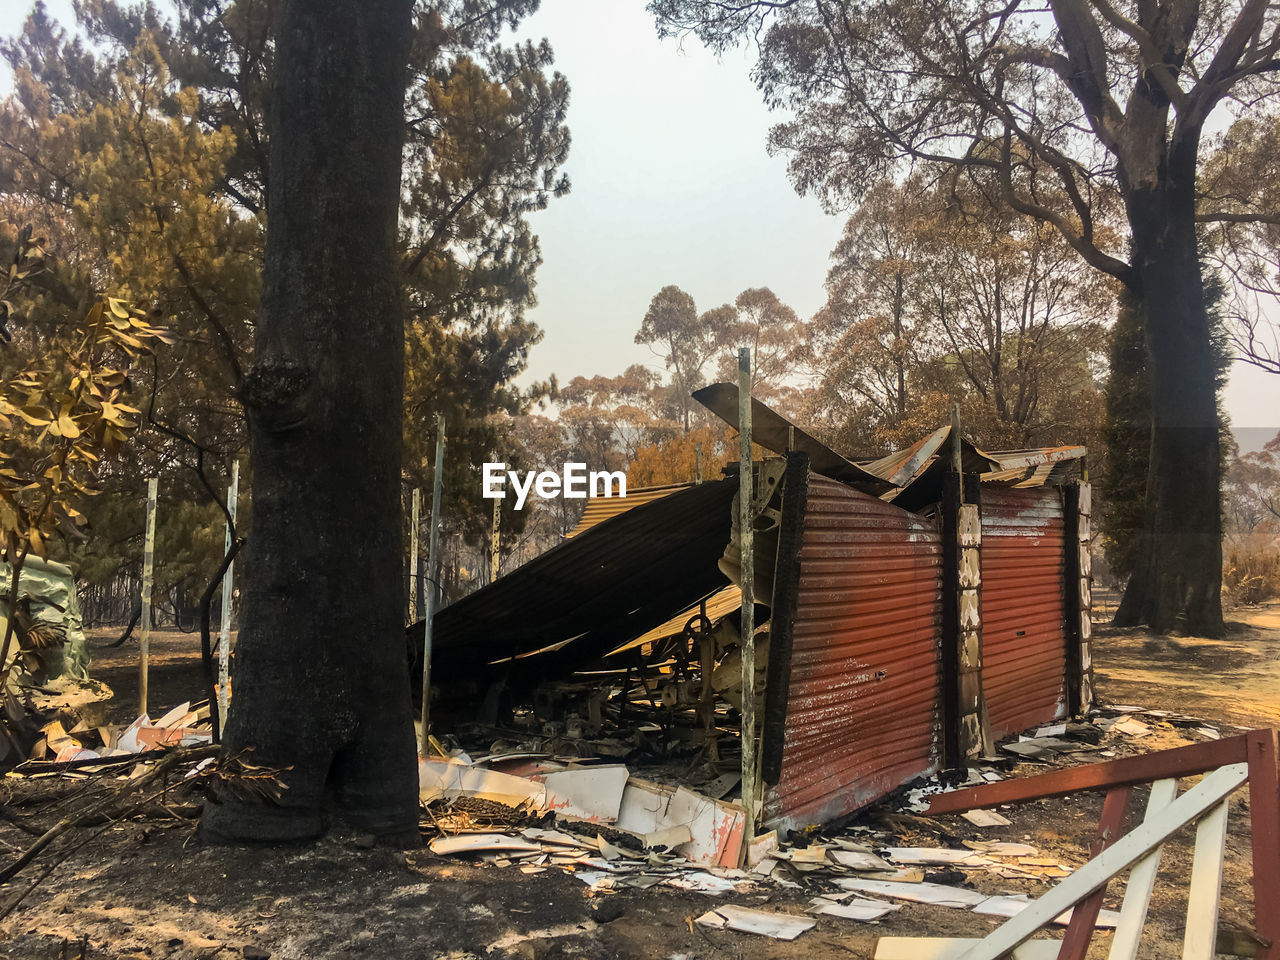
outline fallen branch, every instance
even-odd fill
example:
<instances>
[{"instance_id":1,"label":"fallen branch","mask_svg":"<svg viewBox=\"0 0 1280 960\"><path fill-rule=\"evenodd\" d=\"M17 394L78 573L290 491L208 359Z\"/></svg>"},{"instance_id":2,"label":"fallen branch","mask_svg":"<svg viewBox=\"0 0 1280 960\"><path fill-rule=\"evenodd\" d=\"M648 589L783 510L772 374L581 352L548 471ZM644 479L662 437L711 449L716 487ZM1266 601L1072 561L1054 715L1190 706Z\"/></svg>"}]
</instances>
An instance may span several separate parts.
<instances>
[{"instance_id":1,"label":"fallen branch","mask_svg":"<svg viewBox=\"0 0 1280 960\"><path fill-rule=\"evenodd\" d=\"M141 602L134 606L132 615L124 631L117 640L106 643L92 643L91 645L102 649L117 648L126 642L131 636L134 629L140 620L142 609Z\"/></svg>"},{"instance_id":2,"label":"fallen branch","mask_svg":"<svg viewBox=\"0 0 1280 960\"><path fill-rule=\"evenodd\" d=\"M14 772L26 774L46 774L86 768L123 765L132 762L141 762L154 760L172 753L172 748L166 747L147 750L139 752L106 757L86 758L77 760L53 761L27 760L14 767Z\"/></svg>"},{"instance_id":3,"label":"fallen branch","mask_svg":"<svg viewBox=\"0 0 1280 960\"><path fill-rule=\"evenodd\" d=\"M7 882L15 876L53 842L68 831L89 821L126 797L146 788L180 764L217 755L219 747L214 746L204 746L183 750L175 750L159 761L153 770L134 780L129 781L113 792L79 811L64 818L48 830L11 864L0 871L0 884Z\"/></svg>"}]
</instances>

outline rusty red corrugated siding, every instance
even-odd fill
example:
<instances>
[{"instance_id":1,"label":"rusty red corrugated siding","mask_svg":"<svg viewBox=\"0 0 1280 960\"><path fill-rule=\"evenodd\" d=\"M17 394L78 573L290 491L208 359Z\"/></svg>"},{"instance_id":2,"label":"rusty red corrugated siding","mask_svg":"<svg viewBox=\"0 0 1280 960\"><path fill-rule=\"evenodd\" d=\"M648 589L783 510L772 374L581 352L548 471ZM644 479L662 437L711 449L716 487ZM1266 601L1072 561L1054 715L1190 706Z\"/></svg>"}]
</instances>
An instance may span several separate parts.
<instances>
[{"instance_id":1,"label":"rusty red corrugated siding","mask_svg":"<svg viewBox=\"0 0 1280 960\"><path fill-rule=\"evenodd\" d=\"M1066 715L1064 572L1064 515L1059 488L999 489L984 486L981 492L982 534L981 568L982 588L983 683L993 735L998 738Z\"/></svg>"},{"instance_id":2,"label":"rusty red corrugated siding","mask_svg":"<svg viewBox=\"0 0 1280 960\"><path fill-rule=\"evenodd\" d=\"M801 547L797 610L792 634L791 675L779 780L766 794L765 820L781 825L821 823L866 805L904 782L936 768L940 759L941 733L939 657L941 617L942 551L940 535L930 521L811 473Z\"/></svg>"}]
</instances>

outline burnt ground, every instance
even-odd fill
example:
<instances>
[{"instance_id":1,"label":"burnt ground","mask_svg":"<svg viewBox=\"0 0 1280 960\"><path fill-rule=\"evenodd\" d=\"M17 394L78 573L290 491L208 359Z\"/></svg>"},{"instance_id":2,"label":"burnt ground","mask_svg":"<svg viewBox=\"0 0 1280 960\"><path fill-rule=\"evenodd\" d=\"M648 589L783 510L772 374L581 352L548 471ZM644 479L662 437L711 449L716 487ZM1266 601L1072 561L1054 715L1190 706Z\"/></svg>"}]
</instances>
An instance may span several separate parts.
<instances>
[{"instance_id":1,"label":"burnt ground","mask_svg":"<svg viewBox=\"0 0 1280 960\"><path fill-rule=\"evenodd\" d=\"M149 643L149 668L148 672L149 710L152 717L158 717L166 710L185 701L207 700L213 689L206 687L200 653L201 642L199 632L153 631ZM108 723L130 723L138 715L139 647L136 635L119 647L104 646L119 638L120 629L86 630L91 656L90 675L107 684L115 693L107 708ZM216 632L210 640L217 644Z\"/></svg>"},{"instance_id":2,"label":"burnt ground","mask_svg":"<svg viewBox=\"0 0 1280 960\"><path fill-rule=\"evenodd\" d=\"M583 882L557 871L527 876L512 868L437 857L424 848L407 852L363 848L359 838L338 830L314 845L274 849L205 847L195 837L193 820L126 820L92 839L52 870L0 927L0 958L36 960L81 956L96 958L378 958L382 960L494 958L826 958L872 957L877 936L982 936L1000 921L955 909L909 904L874 925L823 916L815 928L791 943L694 926L691 918L725 902L800 913L811 896L826 889L821 880L806 880L813 889L783 890L769 885L719 898L662 887L593 896ZM1280 605L1233 613L1239 624L1224 642L1098 629L1094 653L1100 699L1196 715L1223 729L1280 723ZM869 822L892 832L899 845L949 845L964 839L1022 839L1067 864L1081 865L1100 810L1100 797L1089 794L1003 810L1012 826L979 829L956 817L925 818L880 810ZM1148 925L1144 957L1181 956L1183 912L1193 837L1180 835L1167 845ZM196 634L153 635L152 711L206 696ZM1246 797L1233 799L1222 905L1222 924L1247 928L1252 918ZM38 829L52 824L64 806L54 798L86 789L85 781L8 779L0 787L0 798ZM94 674L117 690L112 720L130 720L136 711L137 645L132 642L114 651L97 650ZM1202 733L1147 718L1153 733L1140 739L1109 733L1102 745L1122 756L1202 740ZM971 871L969 882L984 892L1044 893L1050 882L1003 880ZM0 889L0 904L8 904L53 862L47 857ZM6 862L32 839L7 822L0 824L0 862ZM1110 936L1099 933L1090 956L1105 957ZM1105 905L1117 908L1123 886L1114 884ZM1022 765L1022 776L1045 771L1044 765Z\"/></svg>"}]
</instances>

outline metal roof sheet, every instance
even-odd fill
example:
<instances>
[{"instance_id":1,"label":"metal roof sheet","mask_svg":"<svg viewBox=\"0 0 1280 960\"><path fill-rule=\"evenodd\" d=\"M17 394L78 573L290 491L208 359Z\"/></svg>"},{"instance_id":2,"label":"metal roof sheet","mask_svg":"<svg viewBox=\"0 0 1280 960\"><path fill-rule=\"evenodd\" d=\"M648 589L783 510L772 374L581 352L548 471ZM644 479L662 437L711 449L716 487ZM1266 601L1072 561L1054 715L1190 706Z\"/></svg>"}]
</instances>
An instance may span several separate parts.
<instances>
[{"instance_id":1,"label":"metal roof sheet","mask_svg":"<svg viewBox=\"0 0 1280 960\"><path fill-rule=\"evenodd\" d=\"M691 606L677 614L662 624L611 651L611 656L670 637L682 634L690 619L700 613L701 602ZM706 615L713 624L741 607L741 588L734 584L721 590L706 599Z\"/></svg>"},{"instance_id":2,"label":"metal roof sheet","mask_svg":"<svg viewBox=\"0 0 1280 960\"><path fill-rule=\"evenodd\" d=\"M836 452L778 413L759 400L752 397L752 441L776 453L785 455L789 449L807 453L813 471L842 482L865 484L878 491L886 486L885 480ZM739 389L735 383L716 383L692 392L693 398L734 428L738 427Z\"/></svg>"},{"instance_id":3,"label":"metal roof sheet","mask_svg":"<svg viewBox=\"0 0 1280 960\"><path fill-rule=\"evenodd\" d=\"M611 496L592 497L588 499L584 512L577 525L566 535L566 539L572 539L599 523L625 512L643 503L662 498L695 485L691 483L676 484L628 489L625 497Z\"/></svg>"},{"instance_id":4,"label":"metal roof sheet","mask_svg":"<svg viewBox=\"0 0 1280 960\"><path fill-rule=\"evenodd\" d=\"M716 564L730 537L731 504L738 485L736 476L688 487L640 504L600 522L476 592L439 611L433 626L433 670L438 676L482 678L506 670L508 685L528 687L548 677L561 677L595 661L619 645L665 623L675 611L682 611L729 585ZM493 663L558 646L542 655L520 660L519 669Z\"/></svg>"}]
</instances>

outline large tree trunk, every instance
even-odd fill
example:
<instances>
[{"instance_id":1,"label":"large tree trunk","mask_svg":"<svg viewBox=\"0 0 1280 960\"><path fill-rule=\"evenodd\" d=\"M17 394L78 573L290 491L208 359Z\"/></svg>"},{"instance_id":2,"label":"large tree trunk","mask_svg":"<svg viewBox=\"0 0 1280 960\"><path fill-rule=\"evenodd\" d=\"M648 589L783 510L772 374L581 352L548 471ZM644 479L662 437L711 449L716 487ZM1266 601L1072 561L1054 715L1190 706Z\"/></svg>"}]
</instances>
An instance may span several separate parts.
<instances>
[{"instance_id":1,"label":"large tree trunk","mask_svg":"<svg viewBox=\"0 0 1280 960\"><path fill-rule=\"evenodd\" d=\"M251 422L254 504L243 612L224 753L280 769L287 788L278 805L231 798L206 810L203 835L218 840L294 840L321 834L330 812L390 843L417 841L417 784L410 692L403 646L400 493L403 354L402 304L395 264L405 79L412 0L286 0L279 14L271 127L269 217L261 314L253 362L242 391Z\"/></svg>"},{"instance_id":2,"label":"large tree trunk","mask_svg":"<svg viewBox=\"0 0 1280 960\"><path fill-rule=\"evenodd\" d=\"M1133 240L1133 264L1145 317L1145 333L1152 404L1152 427L1145 521L1136 564L1115 618L1117 626L1147 625L1157 632L1167 632L1184 616L1187 631L1201 636L1220 636L1223 630L1221 607L1221 545L1219 428L1213 355L1205 306L1194 219L1194 152L1189 175L1176 151L1160 184L1128 191L1127 204Z\"/></svg>"}]
</instances>

